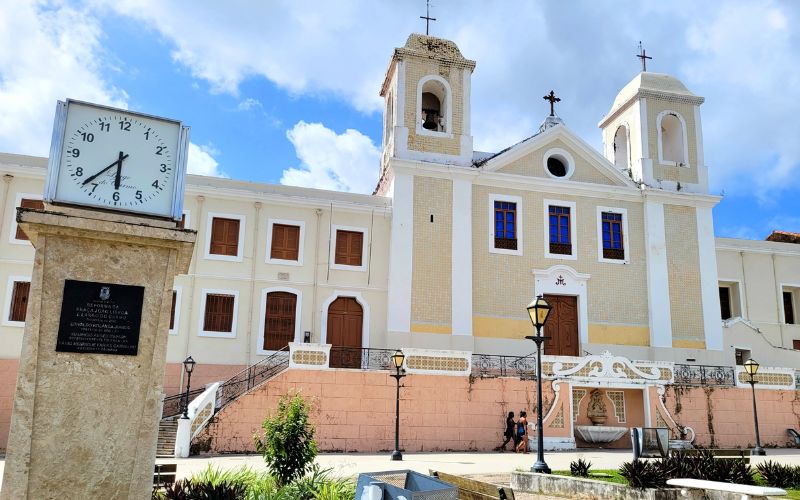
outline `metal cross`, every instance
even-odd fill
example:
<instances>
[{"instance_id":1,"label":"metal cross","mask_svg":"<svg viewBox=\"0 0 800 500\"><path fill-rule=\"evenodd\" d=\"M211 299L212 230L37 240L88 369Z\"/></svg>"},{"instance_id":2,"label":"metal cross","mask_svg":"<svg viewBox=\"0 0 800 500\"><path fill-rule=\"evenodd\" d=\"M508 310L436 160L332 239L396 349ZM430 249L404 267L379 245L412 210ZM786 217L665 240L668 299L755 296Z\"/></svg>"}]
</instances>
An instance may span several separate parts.
<instances>
[{"instance_id":1,"label":"metal cross","mask_svg":"<svg viewBox=\"0 0 800 500\"><path fill-rule=\"evenodd\" d=\"M638 46L639 50L639 54L635 57L637 57L641 59L642 67L642 71L646 73L646 60L651 59L653 58L651 57L646 55L646 51L643 49L641 40L639 42Z\"/></svg>"},{"instance_id":2,"label":"metal cross","mask_svg":"<svg viewBox=\"0 0 800 500\"><path fill-rule=\"evenodd\" d=\"M547 95L542 98L550 102L551 111L550 112L550 116L555 116L554 111L554 103L556 102L560 102L561 100L560 98L556 97L553 90L551 90L551 92Z\"/></svg>"},{"instance_id":3,"label":"metal cross","mask_svg":"<svg viewBox=\"0 0 800 500\"><path fill-rule=\"evenodd\" d=\"M431 18L430 15L430 0L426 0L427 10L426 16L420 16L421 19L425 19L426 21L426 35L429 35L429 25L430 21L436 21L436 18Z\"/></svg>"}]
</instances>

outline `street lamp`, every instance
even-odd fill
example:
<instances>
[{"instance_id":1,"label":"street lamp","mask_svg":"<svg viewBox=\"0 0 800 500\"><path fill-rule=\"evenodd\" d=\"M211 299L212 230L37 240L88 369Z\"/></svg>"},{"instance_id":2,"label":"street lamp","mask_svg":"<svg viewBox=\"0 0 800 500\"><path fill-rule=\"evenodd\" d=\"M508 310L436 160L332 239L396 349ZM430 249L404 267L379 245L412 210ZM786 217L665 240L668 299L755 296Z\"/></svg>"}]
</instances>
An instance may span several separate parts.
<instances>
[{"instance_id":1,"label":"street lamp","mask_svg":"<svg viewBox=\"0 0 800 500\"><path fill-rule=\"evenodd\" d=\"M196 364L196 363L191 356L188 356L183 362L184 369L187 374L187 379L186 390L185 395L182 402L182 408L183 412L182 419L188 419L188 409L190 388L190 384L191 374Z\"/></svg>"},{"instance_id":2,"label":"street lamp","mask_svg":"<svg viewBox=\"0 0 800 500\"><path fill-rule=\"evenodd\" d=\"M391 461L402 461L402 456L399 445L399 406L400 400L399 395L400 383L400 379L406 376L402 368L405 358L405 356L401 350L397 349L391 357L393 363L396 370L396 374L391 374L390 376L396 379L397 386L396 393L396 423L395 428L395 448L391 455Z\"/></svg>"},{"instance_id":3,"label":"street lamp","mask_svg":"<svg viewBox=\"0 0 800 500\"><path fill-rule=\"evenodd\" d=\"M759 363L752 359L748 359L744 364L744 367L749 376L749 382L752 390L753 408L755 430L756 442L756 446L751 451L751 455L765 456L766 454L765 450L761 447L757 413L756 399L754 387L757 382L755 378L759 368Z\"/></svg>"},{"instance_id":4,"label":"street lamp","mask_svg":"<svg viewBox=\"0 0 800 500\"><path fill-rule=\"evenodd\" d=\"M544 459L543 438L542 378L541 357L541 347L543 342L550 338L542 336L541 329L545 324L552 308L543 297L540 295L528 305L527 309L531 320L536 330L536 336L527 336L524 338L533 340L536 344L537 350L537 370L536 374L537 384L537 461L530 470L533 472L550 474L551 470L546 463Z\"/></svg>"}]
</instances>

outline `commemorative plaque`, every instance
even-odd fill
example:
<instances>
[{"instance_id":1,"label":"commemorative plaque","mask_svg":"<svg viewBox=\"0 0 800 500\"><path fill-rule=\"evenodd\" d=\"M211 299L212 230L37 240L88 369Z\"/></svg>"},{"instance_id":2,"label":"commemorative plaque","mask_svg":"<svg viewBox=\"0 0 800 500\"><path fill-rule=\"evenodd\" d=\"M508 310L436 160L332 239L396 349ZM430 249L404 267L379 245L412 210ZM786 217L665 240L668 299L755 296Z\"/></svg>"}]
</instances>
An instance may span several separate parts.
<instances>
[{"instance_id":1,"label":"commemorative plaque","mask_svg":"<svg viewBox=\"0 0 800 500\"><path fill-rule=\"evenodd\" d=\"M137 356L144 292L144 287L138 286L70 280L65 280L63 299L56 345L56 351L61 352L110 354Z\"/></svg>"}]
</instances>

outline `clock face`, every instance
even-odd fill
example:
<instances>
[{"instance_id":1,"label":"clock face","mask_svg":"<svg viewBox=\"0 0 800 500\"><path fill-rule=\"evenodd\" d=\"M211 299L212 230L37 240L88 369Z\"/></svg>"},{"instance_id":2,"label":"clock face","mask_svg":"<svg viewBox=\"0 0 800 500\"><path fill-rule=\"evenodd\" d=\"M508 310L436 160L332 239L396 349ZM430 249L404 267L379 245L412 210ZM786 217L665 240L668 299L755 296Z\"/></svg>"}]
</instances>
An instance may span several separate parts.
<instances>
[{"instance_id":1,"label":"clock face","mask_svg":"<svg viewBox=\"0 0 800 500\"><path fill-rule=\"evenodd\" d=\"M181 134L181 123L118 110L69 101L68 106L54 201L172 217L177 178L183 171L178 162Z\"/></svg>"}]
</instances>

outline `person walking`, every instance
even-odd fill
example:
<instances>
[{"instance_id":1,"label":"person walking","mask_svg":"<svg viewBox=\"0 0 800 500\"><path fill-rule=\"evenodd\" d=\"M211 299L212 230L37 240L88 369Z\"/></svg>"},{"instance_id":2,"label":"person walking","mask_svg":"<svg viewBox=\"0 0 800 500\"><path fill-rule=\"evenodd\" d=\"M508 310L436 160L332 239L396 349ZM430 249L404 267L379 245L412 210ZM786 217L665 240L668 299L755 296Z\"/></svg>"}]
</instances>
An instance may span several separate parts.
<instances>
[{"instance_id":1,"label":"person walking","mask_svg":"<svg viewBox=\"0 0 800 500\"><path fill-rule=\"evenodd\" d=\"M495 450L503 452L506 451L506 445L511 441L513 441L513 449L516 450L517 440L515 431L516 423L514 420L515 412L509 412L506 421L506 425L505 430L503 435L505 439L504 442Z\"/></svg>"},{"instance_id":2,"label":"person walking","mask_svg":"<svg viewBox=\"0 0 800 500\"><path fill-rule=\"evenodd\" d=\"M529 440L528 431L527 424L528 426L527 418L527 414L524 410L520 412L520 417L517 423L517 436L519 441L514 451L523 453L527 454L529 449L528 444Z\"/></svg>"}]
</instances>

